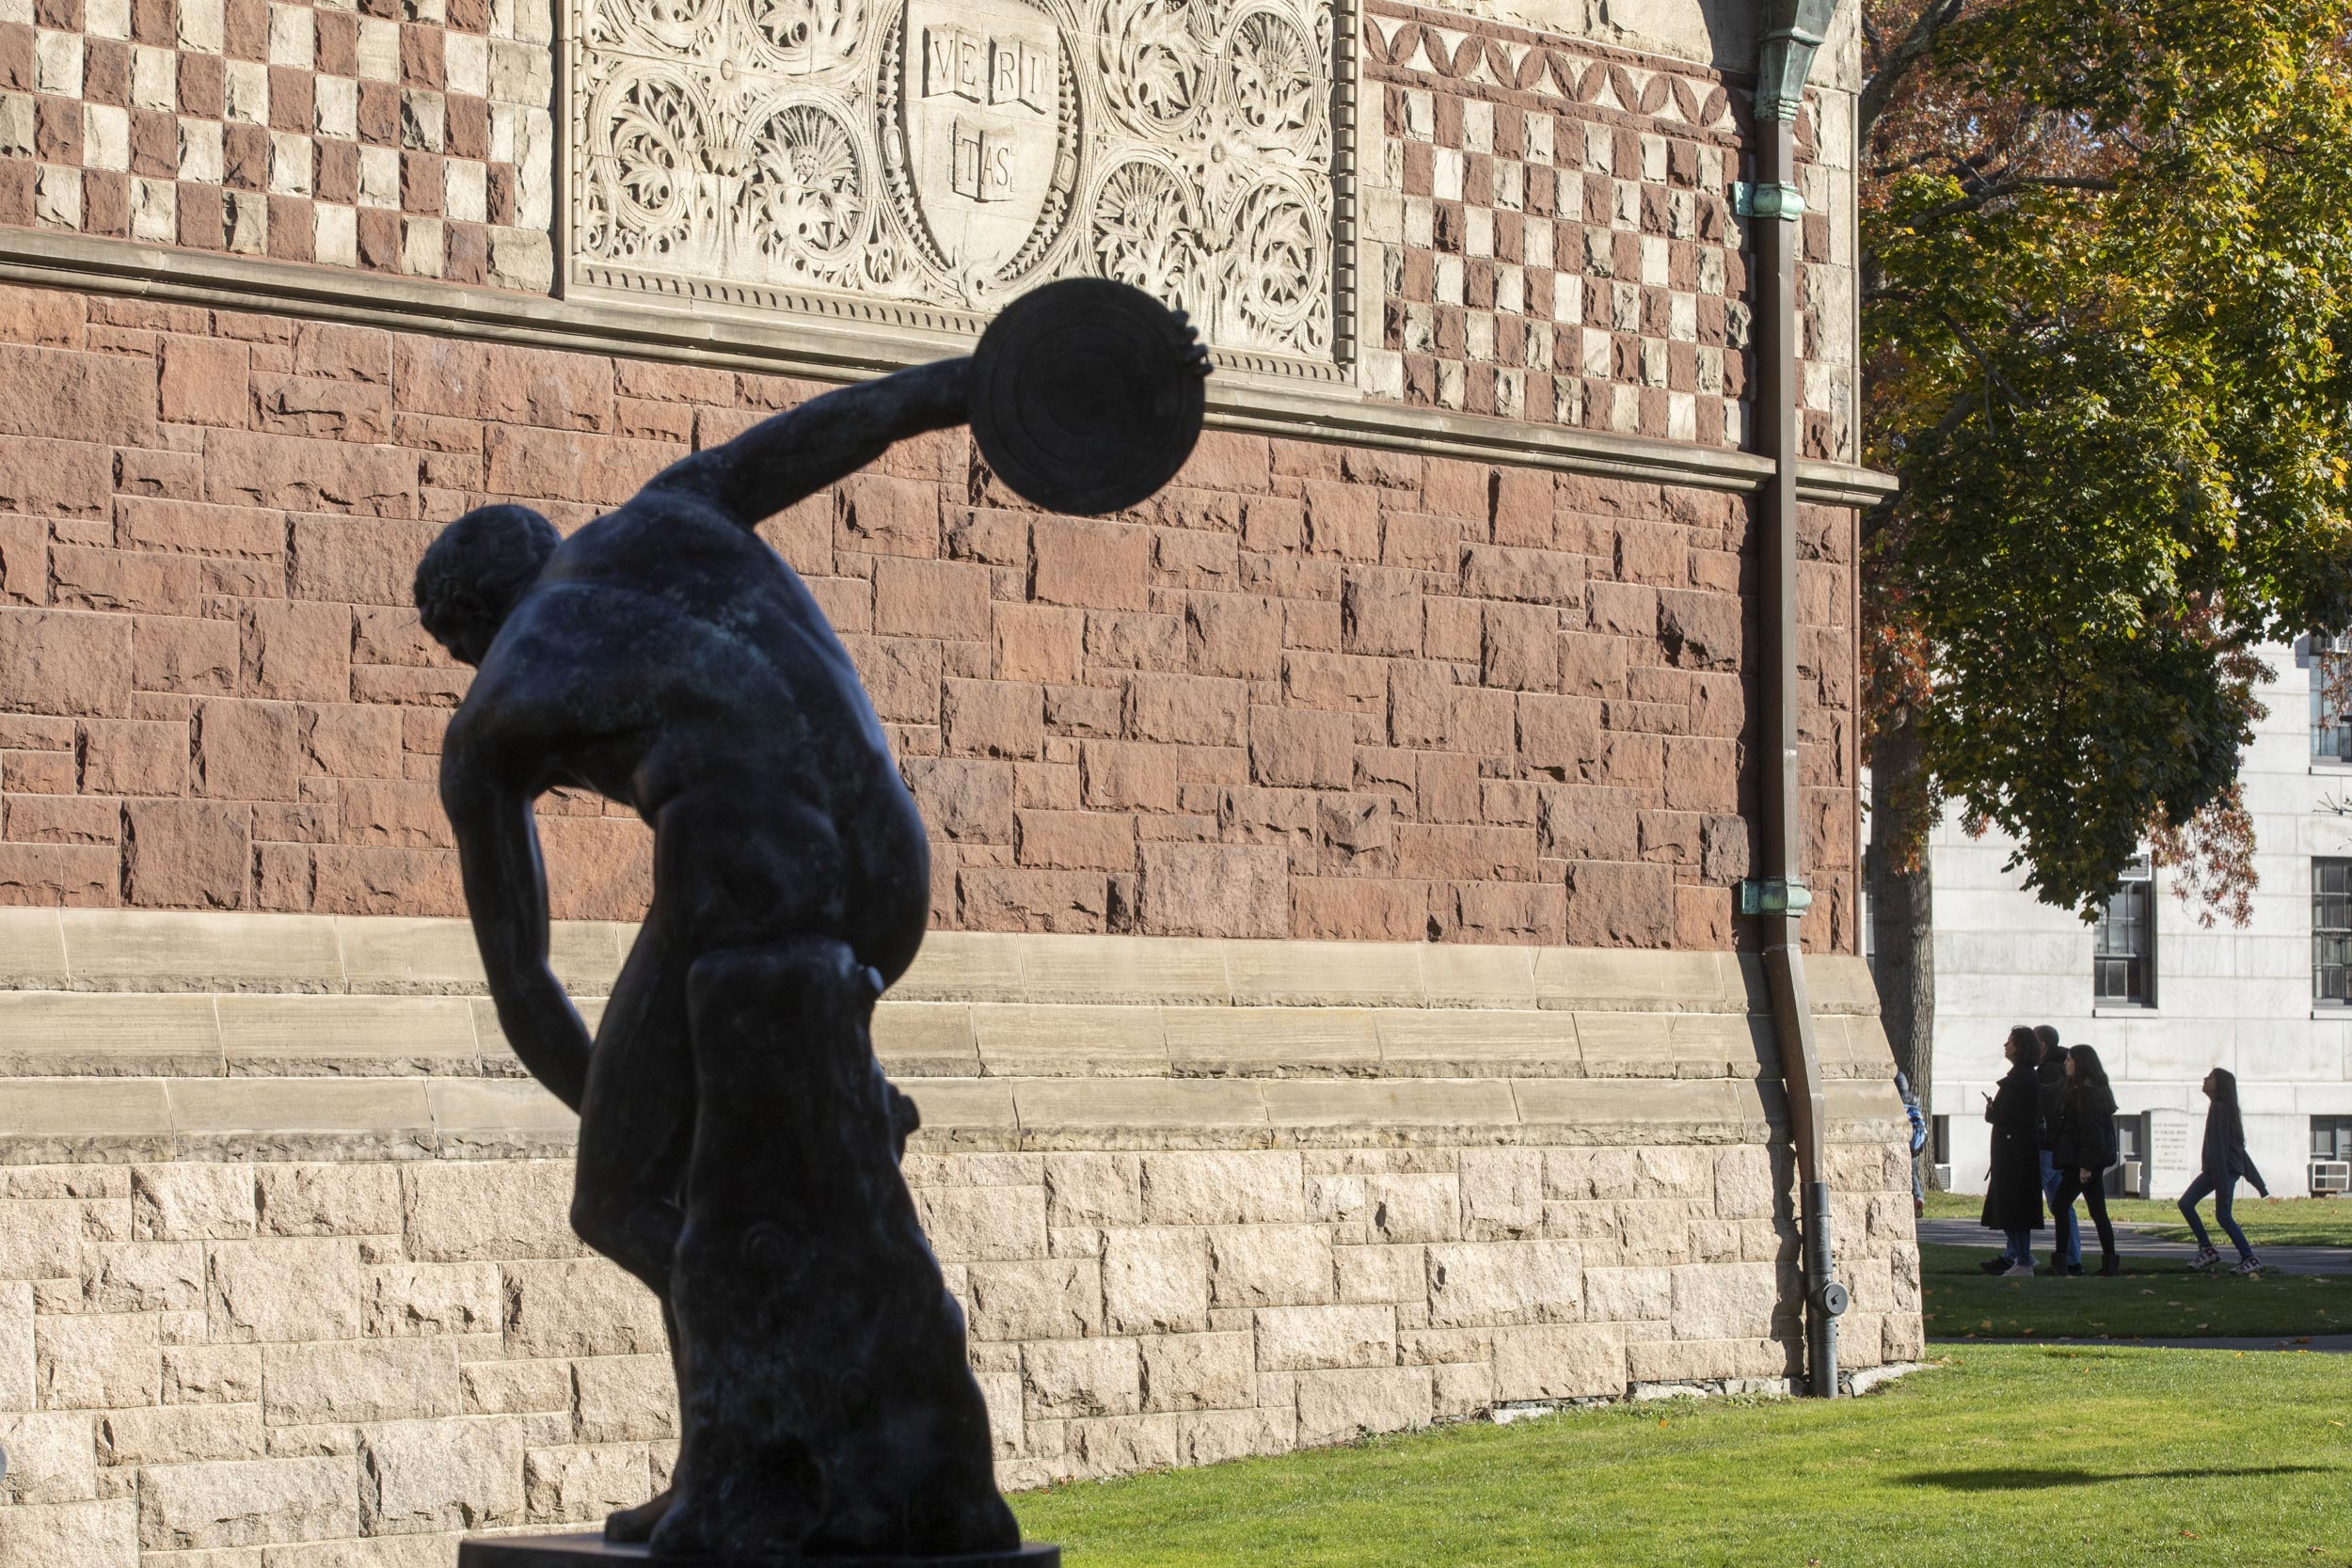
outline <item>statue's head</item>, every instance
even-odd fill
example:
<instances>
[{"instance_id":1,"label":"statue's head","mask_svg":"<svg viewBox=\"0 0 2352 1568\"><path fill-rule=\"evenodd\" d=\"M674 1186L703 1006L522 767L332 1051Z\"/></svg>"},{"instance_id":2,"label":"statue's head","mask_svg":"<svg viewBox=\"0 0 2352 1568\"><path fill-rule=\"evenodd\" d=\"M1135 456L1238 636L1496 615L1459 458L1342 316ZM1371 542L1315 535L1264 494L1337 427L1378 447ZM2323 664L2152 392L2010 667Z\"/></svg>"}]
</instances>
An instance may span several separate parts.
<instances>
[{"instance_id":1,"label":"statue's head","mask_svg":"<svg viewBox=\"0 0 2352 1568\"><path fill-rule=\"evenodd\" d=\"M501 626L560 543L560 535L545 516L528 507L494 503L470 511L450 524L426 550L416 571L414 595L423 626L456 660L478 667Z\"/></svg>"}]
</instances>

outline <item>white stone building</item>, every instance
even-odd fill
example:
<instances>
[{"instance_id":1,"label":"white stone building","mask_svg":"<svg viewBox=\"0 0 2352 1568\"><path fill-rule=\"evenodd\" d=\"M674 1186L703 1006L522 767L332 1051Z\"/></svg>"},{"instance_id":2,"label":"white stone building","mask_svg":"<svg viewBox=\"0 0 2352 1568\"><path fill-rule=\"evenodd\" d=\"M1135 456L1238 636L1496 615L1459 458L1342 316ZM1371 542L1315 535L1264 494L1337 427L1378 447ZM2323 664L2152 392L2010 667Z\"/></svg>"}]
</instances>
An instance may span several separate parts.
<instances>
[{"instance_id":1,"label":"white stone building","mask_svg":"<svg viewBox=\"0 0 2352 1568\"><path fill-rule=\"evenodd\" d=\"M2000 1046L2013 1023L2056 1024L2066 1043L2091 1043L2110 1069L2122 1116L2127 1191L2176 1196L2196 1173L2205 1103L2199 1084L2210 1068L2228 1067L2239 1079L2249 1149L2277 1194L2312 1191L2316 1163L2352 1161L2352 727L2325 721L2322 664L2308 641L2263 650L2273 677L2260 689L2268 710L2244 760L2247 804L2254 815L2259 876L2249 924L2203 927L2170 884L2167 868L2142 865L2094 926L2040 902L2004 867L2014 844L1997 832L1972 839L1953 813L1931 840L1936 975L1934 1142L1956 1191L1982 1191L1989 1157L1981 1098L2004 1071ZM2323 1185L2344 1171L2317 1164Z\"/></svg>"}]
</instances>

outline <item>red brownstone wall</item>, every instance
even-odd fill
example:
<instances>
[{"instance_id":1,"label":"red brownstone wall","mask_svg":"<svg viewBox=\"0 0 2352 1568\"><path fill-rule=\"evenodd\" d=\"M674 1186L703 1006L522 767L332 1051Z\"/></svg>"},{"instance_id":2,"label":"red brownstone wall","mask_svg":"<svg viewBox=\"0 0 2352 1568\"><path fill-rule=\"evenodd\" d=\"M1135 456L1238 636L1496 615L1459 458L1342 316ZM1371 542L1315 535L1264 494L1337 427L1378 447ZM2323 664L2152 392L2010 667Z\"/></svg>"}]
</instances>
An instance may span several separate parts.
<instances>
[{"instance_id":1,"label":"red brownstone wall","mask_svg":"<svg viewBox=\"0 0 2352 1568\"><path fill-rule=\"evenodd\" d=\"M875 469L773 521L766 533L810 581L861 665L937 838L937 921L970 928L1719 947L1733 943L1732 886L1748 868L1754 562L1744 499L1725 494L1213 432L1173 488L1116 520L1041 515L1001 488L959 432L901 446ZM46 291L0 293L0 901L414 914L458 913L458 879L433 784L440 733L466 678L421 635L406 600L414 560L443 520L494 497L537 503L566 529L625 498L658 467L819 388L776 378ZM1816 940L1851 951L1851 755L1846 512L1808 510L1803 571L1810 863L1824 899ZM594 801L551 800L544 825L561 916L635 918L647 890L644 830Z\"/></svg>"}]
</instances>

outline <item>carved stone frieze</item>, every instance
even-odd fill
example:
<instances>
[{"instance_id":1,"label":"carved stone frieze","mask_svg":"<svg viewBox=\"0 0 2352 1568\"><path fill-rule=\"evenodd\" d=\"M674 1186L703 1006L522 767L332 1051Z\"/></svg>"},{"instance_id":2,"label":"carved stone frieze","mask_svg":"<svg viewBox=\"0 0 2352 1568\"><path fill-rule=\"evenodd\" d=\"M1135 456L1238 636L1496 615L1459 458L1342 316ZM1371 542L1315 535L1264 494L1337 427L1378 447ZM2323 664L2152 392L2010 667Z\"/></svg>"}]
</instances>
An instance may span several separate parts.
<instances>
[{"instance_id":1,"label":"carved stone frieze","mask_svg":"<svg viewBox=\"0 0 2352 1568\"><path fill-rule=\"evenodd\" d=\"M938 331L974 331L1007 298L1051 277L1089 274L1126 280L1188 310L1229 364L1319 379L1343 378L1352 361L1352 18L1345 0L574 0L573 284Z\"/></svg>"}]
</instances>

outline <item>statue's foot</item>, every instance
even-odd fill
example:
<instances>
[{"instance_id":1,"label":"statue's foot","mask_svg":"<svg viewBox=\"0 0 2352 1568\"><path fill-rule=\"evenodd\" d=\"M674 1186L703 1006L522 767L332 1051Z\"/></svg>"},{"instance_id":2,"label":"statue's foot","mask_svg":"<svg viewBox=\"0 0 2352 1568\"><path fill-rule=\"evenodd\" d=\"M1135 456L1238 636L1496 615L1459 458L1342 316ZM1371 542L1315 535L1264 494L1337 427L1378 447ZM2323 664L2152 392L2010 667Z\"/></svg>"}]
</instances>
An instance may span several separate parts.
<instances>
[{"instance_id":1,"label":"statue's foot","mask_svg":"<svg viewBox=\"0 0 2352 1568\"><path fill-rule=\"evenodd\" d=\"M608 1516L605 1526L605 1539L610 1543L620 1544L641 1544L648 1542L656 1528L670 1510L675 1493L673 1488L665 1490L644 1503L614 1512Z\"/></svg>"}]
</instances>

